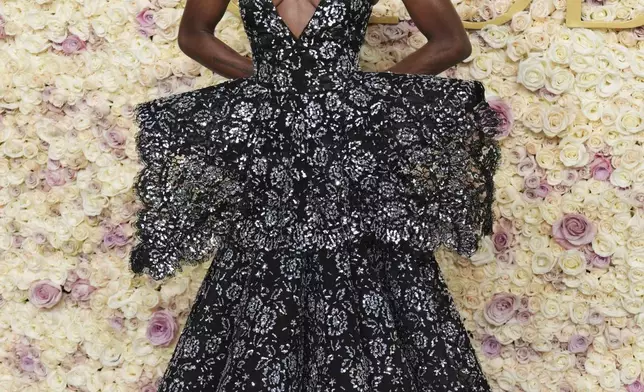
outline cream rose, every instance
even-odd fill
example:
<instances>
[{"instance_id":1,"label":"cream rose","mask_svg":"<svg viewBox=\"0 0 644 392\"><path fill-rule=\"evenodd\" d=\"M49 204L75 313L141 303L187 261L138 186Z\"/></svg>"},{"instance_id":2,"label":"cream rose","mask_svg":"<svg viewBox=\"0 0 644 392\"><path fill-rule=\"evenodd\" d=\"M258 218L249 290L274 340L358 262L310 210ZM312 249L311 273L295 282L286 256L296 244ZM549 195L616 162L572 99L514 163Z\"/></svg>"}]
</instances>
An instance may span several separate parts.
<instances>
[{"instance_id":1,"label":"cream rose","mask_svg":"<svg viewBox=\"0 0 644 392\"><path fill-rule=\"evenodd\" d=\"M583 253L575 249L570 249L563 252L558 259L558 263L564 273L570 275L574 276L579 275L585 271L586 267L586 262L585 257Z\"/></svg>"},{"instance_id":2,"label":"cream rose","mask_svg":"<svg viewBox=\"0 0 644 392\"><path fill-rule=\"evenodd\" d=\"M515 32L522 32L531 26L532 22L532 17L528 11L521 11L513 15L510 25L511 29Z\"/></svg>"},{"instance_id":3,"label":"cream rose","mask_svg":"<svg viewBox=\"0 0 644 392\"><path fill-rule=\"evenodd\" d=\"M483 39L489 46L493 48L498 49L505 47L508 42L510 35L508 26L487 25L480 31L480 35Z\"/></svg>"},{"instance_id":4,"label":"cream rose","mask_svg":"<svg viewBox=\"0 0 644 392\"><path fill-rule=\"evenodd\" d=\"M532 56L534 57L529 57L520 63L517 78L517 82L521 83L526 88L531 91L535 91L545 86L546 78L546 61L540 57Z\"/></svg>"}]
</instances>

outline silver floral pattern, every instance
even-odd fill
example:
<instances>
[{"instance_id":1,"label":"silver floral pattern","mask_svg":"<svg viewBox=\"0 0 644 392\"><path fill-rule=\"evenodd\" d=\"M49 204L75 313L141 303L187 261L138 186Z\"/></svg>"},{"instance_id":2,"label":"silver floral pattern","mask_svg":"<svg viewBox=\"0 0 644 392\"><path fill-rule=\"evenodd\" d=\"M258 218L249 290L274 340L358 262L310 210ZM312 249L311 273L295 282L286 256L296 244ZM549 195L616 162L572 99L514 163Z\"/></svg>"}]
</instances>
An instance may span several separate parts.
<instances>
[{"instance_id":1,"label":"silver floral pattern","mask_svg":"<svg viewBox=\"0 0 644 392\"><path fill-rule=\"evenodd\" d=\"M486 391L490 390L432 253L441 244L469 257L476 251L480 237L492 233L494 176L500 156L496 133L500 121L485 100L483 85L479 82L420 75L361 71L357 61L372 6L369 0L322 0L301 36L297 39L279 16L271 0L240 0L241 15L253 52L255 74L197 90L147 101L136 106L137 146L144 167L134 185L142 205L135 222L135 244L129 261L133 272L161 279L174 275L187 263L199 263L214 258L161 383L159 391Z\"/></svg>"}]
</instances>

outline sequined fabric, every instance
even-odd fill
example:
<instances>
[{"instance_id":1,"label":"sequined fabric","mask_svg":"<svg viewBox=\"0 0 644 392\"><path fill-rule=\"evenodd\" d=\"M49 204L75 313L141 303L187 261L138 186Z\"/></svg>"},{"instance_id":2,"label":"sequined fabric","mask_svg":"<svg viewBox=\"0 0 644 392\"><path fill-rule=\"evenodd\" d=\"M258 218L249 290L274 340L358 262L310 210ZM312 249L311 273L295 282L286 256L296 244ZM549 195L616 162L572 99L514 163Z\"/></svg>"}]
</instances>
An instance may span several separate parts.
<instances>
[{"instance_id":1,"label":"sequined fabric","mask_svg":"<svg viewBox=\"0 0 644 392\"><path fill-rule=\"evenodd\" d=\"M500 152L494 138L499 120L486 102L482 83L421 75L360 71L358 59L372 5L369 0L322 0L302 35L297 39L279 16L271 0L240 0L240 11L253 52L254 75L204 88L149 101L136 106L137 146L144 167L135 184L143 207L135 219L136 243L129 262L133 271L161 279L175 274L187 263L200 263L215 256L161 384L159 391L408 391L489 391L466 333L431 252L442 244L468 257L476 251L480 237L492 231L493 178Z\"/></svg>"}]
</instances>

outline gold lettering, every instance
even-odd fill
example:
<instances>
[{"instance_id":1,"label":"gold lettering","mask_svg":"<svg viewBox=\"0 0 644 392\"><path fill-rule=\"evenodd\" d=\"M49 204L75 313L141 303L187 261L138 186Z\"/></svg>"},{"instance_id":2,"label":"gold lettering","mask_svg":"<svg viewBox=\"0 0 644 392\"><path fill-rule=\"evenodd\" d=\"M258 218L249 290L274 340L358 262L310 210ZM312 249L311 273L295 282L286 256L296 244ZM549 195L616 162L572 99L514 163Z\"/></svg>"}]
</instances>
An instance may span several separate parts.
<instances>
[{"instance_id":1,"label":"gold lettering","mask_svg":"<svg viewBox=\"0 0 644 392\"><path fill-rule=\"evenodd\" d=\"M639 27L644 25L644 14L638 16L631 20L625 21L585 21L581 19L582 0L567 0L566 19L566 23L567 27L574 28L605 29L626 29Z\"/></svg>"},{"instance_id":2,"label":"gold lettering","mask_svg":"<svg viewBox=\"0 0 644 392\"><path fill-rule=\"evenodd\" d=\"M507 12L491 20L481 22L477 22L463 21L463 24L466 29L471 29L475 30L482 29L486 25L500 25L510 21L515 14L526 9L530 5L531 0L518 0L510 6Z\"/></svg>"}]
</instances>

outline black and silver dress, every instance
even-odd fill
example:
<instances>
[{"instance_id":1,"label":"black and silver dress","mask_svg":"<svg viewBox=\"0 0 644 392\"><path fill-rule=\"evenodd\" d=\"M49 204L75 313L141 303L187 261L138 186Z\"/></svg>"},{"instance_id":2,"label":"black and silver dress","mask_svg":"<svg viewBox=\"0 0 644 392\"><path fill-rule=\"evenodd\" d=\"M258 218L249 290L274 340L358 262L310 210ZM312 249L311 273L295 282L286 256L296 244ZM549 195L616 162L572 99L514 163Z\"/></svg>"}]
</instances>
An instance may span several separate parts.
<instances>
[{"instance_id":1,"label":"black and silver dress","mask_svg":"<svg viewBox=\"0 0 644 392\"><path fill-rule=\"evenodd\" d=\"M240 0L240 12L253 51L254 75L146 102L136 106L137 146L144 167L136 180L136 190L143 207L136 215L136 242L129 261L133 272L161 279L175 274L184 265L214 259L203 282L158 391L259 392L368 392L473 392L490 390L432 252L441 244L467 257L476 252L480 236L492 233L494 177L500 155L496 135L500 119L486 102L481 82L420 75L360 71L357 61L372 8L371 0L322 0L300 38L296 38L278 14L271 0Z\"/></svg>"}]
</instances>

